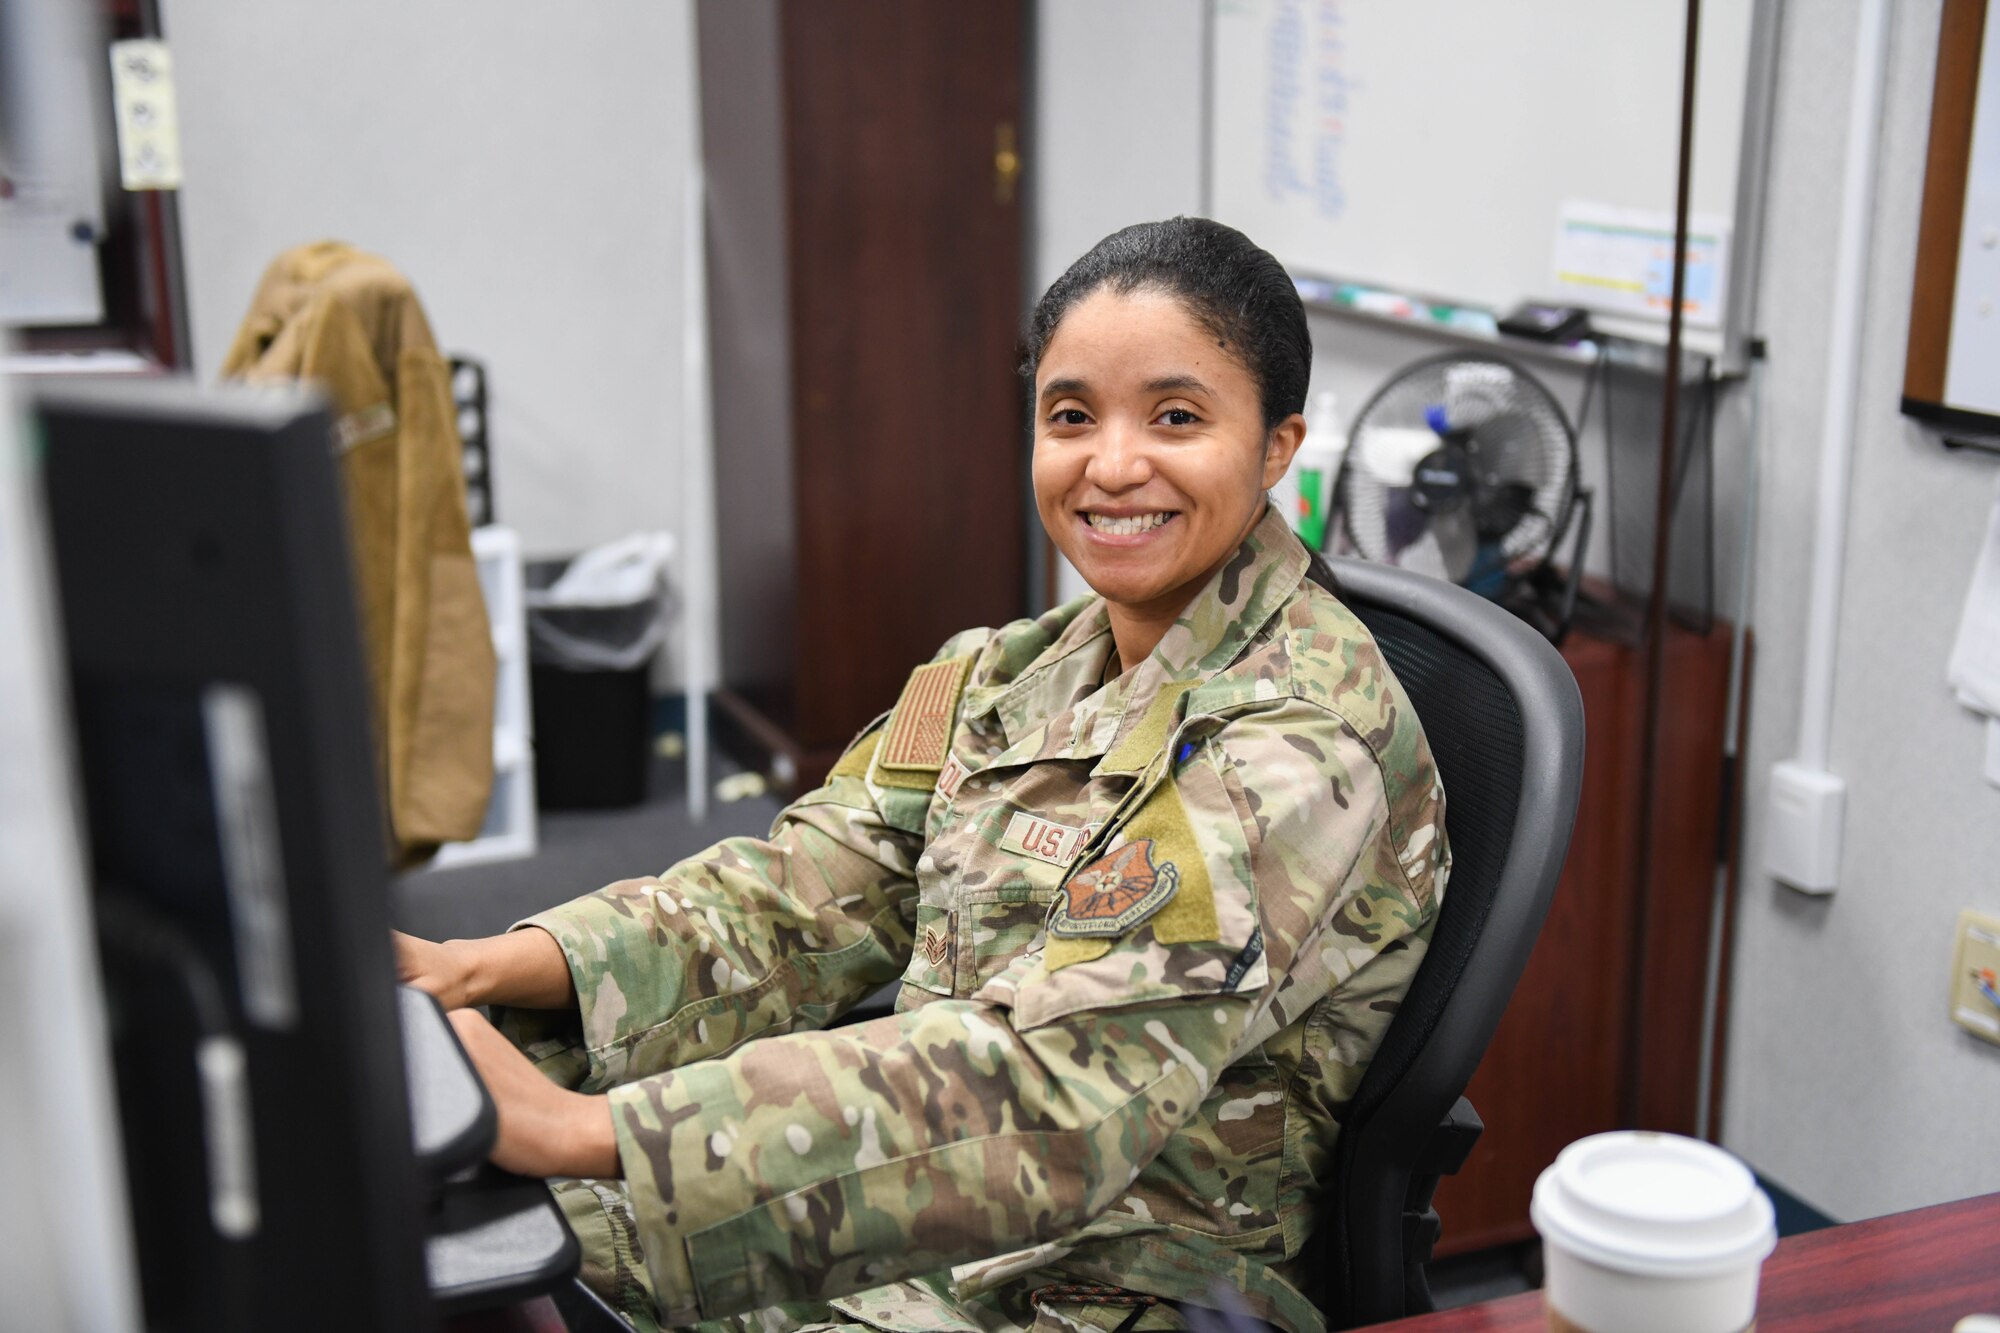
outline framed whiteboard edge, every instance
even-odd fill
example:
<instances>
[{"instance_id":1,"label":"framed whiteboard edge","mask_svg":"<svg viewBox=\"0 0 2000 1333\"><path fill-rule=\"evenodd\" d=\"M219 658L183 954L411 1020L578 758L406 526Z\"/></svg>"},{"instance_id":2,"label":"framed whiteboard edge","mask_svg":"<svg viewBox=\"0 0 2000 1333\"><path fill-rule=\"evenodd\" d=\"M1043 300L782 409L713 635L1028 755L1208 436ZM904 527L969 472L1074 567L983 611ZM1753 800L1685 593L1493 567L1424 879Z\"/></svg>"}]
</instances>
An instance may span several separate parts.
<instances>
[{"instance_id":1,"label":"framed whiteboard edge","mask_svg":"<svg viewBox=\"0 0 2000 1333\"><path fill-rule=\"evenodd\" d=\"M1733 273L1724 322L1718 372L1728 377L1746 372L1754 339L1771 150L1771 130L1775 111L1777 62L1781 37L1783 0L1755 0L1752 12L1751 44L1739 156L1731 262Z\"/></svg>"},{"instance_id":2,"label":"framed whiteboard edge","mask_svg":"<svg viewBox=\"0 0 2000 1333\"><path fill-rule=\"evenodd\" d=\"M1752 0L1750 46L1740 137L1725 313L1720 331L1684 330L1685 351L1712 358L1713 372L1720 379L1745 375L1757 335L1754 331L1760 273L1783 0ZM1503 346L1537 358L1574 363L1595 357L1516 339L1496 339L1447 326L1391 318L1327 302L1304 299L1307 311L1456 342ZM1216 155L1215 150L1216 19L1219 0L1203 0L1203 44L1199 159L1200 201L1204 216L1214 216ZM1593 310L1593 324L1612 336L1666 345L1667 324L1625 320ZM1292 276L1336 285L1353 280L1286 265ZM1435 304L1444 298L1414 291L1399 294Z\"/></svg>"}]
</instances>

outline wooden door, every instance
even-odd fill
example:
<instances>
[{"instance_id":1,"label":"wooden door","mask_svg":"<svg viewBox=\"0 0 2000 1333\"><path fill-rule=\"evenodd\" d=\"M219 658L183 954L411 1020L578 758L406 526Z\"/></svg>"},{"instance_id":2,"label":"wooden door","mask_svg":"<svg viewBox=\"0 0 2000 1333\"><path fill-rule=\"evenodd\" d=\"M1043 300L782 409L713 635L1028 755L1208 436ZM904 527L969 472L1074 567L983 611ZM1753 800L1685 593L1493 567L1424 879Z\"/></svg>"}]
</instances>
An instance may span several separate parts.
<instances>
[{"instance_id":1,"label":"wooden door","mask_svg":"<svg viewBox=\"0 0 2000 1333\"><path fill-rule=\"evenodd\" d=\"M893 703L907 674L959 628L1005 623L1025 608L1022 397L1014 371L1021 302L1019 189L999 156L1020 141L1024 23L1018 2L938 3L934 0L784 0L780 18L793 397L794 513L797 558L795 738L808 753L844 744L858 726Z\"/></svg>"}]
</instances>

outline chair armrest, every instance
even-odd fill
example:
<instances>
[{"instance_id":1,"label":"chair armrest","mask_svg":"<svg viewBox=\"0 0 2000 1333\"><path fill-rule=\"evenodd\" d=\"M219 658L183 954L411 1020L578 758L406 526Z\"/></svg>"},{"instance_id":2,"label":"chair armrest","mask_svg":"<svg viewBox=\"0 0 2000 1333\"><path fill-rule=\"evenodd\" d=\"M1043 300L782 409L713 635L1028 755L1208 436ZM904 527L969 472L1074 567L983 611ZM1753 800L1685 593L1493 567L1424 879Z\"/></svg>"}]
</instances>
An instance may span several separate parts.
<instances>
[{"instance_id":1,"label":"chair armrest","mask_svg":"<svg viewBox=\"0 0 2000 1333\"><path fill-rule=\"evenodd\" d=\"M1460 1095L1433 1133L1416 1168L1415 1174L1439 1176L1456 1174L1463 1166L1485 1127L1476 1110L1466 1097Z\"/></svg>"},{"instance_id":2,"label":"chair armrest","mask_svg":"<svg viewBox=\"0 0 2000 1333\"><path fill-rule=\"evenodd\" d=\"M428 1220L425 1255L428 1284L437 1311L449 1315L515 1303L557 1288L578 1273L582 1248L545 1181L514 1176L484 1163L447 1182L439 1208Z\"/></svg>"},{"instance_id":3,"label":"chair armrest","mask_svg":"<svg viewBox=\"0 0 2000 1333\"><path fill-rule=\"evenodd\" d=\"M433 1197L450 1176L483 1160L497 1137L497 1110L435 998L406 984L398 987L398 1004L413 1145L417 1159Z\"/></svg>"}]
</instances>

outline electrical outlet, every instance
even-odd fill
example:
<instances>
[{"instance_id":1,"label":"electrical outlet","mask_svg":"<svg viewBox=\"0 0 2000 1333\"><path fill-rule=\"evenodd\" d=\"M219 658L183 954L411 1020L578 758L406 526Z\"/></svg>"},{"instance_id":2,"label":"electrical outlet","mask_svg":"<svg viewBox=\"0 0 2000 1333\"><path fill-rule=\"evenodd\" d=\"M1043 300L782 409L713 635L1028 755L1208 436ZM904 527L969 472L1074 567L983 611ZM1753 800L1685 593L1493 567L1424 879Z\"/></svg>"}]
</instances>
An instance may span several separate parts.
<instances>
[{"instance_id":1,"label":"electrical outlet","mask_svg":"<svg viewBox=\"0 0 2000 1333\"><path fill-rule=\"evenodd\" d=\"M1955 1022L1986 1041L2000 1044L2000 918L1968 909L1959 917L1952 969L1951 1016Z\"/></svg>"}]
</instances>

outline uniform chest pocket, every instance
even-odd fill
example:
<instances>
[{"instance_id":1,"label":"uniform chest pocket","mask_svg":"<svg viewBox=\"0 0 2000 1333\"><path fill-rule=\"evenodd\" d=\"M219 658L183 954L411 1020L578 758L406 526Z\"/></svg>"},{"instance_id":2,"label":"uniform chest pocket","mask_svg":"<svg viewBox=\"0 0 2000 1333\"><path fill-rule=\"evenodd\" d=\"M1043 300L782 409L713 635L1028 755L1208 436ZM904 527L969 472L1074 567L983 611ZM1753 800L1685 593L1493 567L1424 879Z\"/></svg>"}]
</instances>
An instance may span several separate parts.
<instances>
[{"instance_id":1,"label":"uniform chest pocket","mask_svg":"<svg viewBox=\"0 0 2000 1333\"><path fill-rule=\"evenodd\" d=\"M1039 943L1058 885L1094 830L1084 824L1070 824L1004 807L948 829L926 852L932 875L922 887L911 963L905 972L906 1003L921 1003L925 996L909 994L909 987L933 995L969 996Z\"/></svg>"},{"instance_id":2,"label":"uniform chest pocket","mask_svg":"<svg viewBox=\"0 0 2000 1333\"><path fill-rule=\"evenodd\" d=\"M1039 945L1059 871L1054 871L1046 885L1010 885L964 892L953 907L919 905L912 958L903 978L904 986L939 996L969 996L1007 968L1015 959ZM909 999L920 1003L923 997L911 995Z\"/></svg>"}]
</instances>

